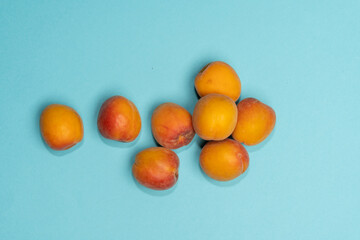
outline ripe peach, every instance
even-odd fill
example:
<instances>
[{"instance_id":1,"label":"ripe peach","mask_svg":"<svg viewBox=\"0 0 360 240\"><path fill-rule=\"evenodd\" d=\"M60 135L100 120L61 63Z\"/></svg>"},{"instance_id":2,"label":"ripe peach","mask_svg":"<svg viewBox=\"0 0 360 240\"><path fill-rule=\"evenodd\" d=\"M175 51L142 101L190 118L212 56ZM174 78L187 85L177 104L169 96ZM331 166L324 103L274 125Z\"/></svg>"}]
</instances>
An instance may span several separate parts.
<instances>
[{"instance_id":1,"label":"ripe peach","mask_svg":"<svg viewBox=\"0 0 360 240\"><path fill-rule=\"evenodd\" d=\"M206 174L210 177L216 180L221 181L228 181L233 179L245 172L248 167L249 163L249 156L245 148L239 143L230 139L226 139L221 141L213 141L206 143L201 152L200 157L200 163L201 167Z\"/></svg>"},{"instance_id":2,"label":"ripe peach","mask_svg":"<svg viewBox=\"0 0 360 240\"><path fill-rule=\"evenodd\" d=\"M241 84L240 79L234 69L229 65L224 62L217 61L208 64L199 72L195 79L195 87L200 97L213 93L217 93L222 94L228 96L235 101L240 97L241 89Z\"/></svg>"},{"instance_id":3,"label":"ripe peach","mask_svg":"<svg viewBox=\"0 0 360 240\"><path fill-rule=\"evenodd\" d=\"M77 112L72 108L68 106L64 105L56 104L51 104L44 109L41 114L40 119L40 129L43 139L47 143L49 147L55 150L64 150L68 149L72 147L82 140L83 136L83 124L81 119Z\"/></svg>"},{"instance_id":4,"label":"ripe peach","mask_svg":"<svg viewBox=\"0 0 360 240\"><path fill-rule=\"evenodd\" d=\"M246 98L239 102L237 107L238 109L238 118L236 127L232 135L234 139L246 145L255 145L263 141L272 131L275 125L276 120L276 116L274 111L272 108L256 99L252 98Z\"/></svg>"},{"instance_id":5,"label":"ripe peach","mask_svg":"<svg viewBox=\"0 0 360 240\"><path fill-rule=\"evenodd\" d=\"M136 139L140 132L141 128L141 119L138 110L134 104L129 100L124 97L120 96L113 96L105 101L102 105L99 113L97 122L98 128L102 136L109 139L124 142L130 142Z\"/></svg>"},{"instance_id":6,"label":"ripe peach","mask_svg":"<svg viewBox=\"0 0 360 240\"><path fill-rule=\"evenodd\" d=\"M192 124L192 118L190 113L184 108L174 103L165 103L158 106L154 111L152 116L151 123L152 130L154 137L159 144L164 147L171 149L176 149L189 144L192 140L195 134Z\"/></svg>"},{"instance_id":7,"label":"ripe peach","mask_svg":"<svg viewBox=\"0 0 360 240\"><path fill-rule=\"evenodd\" d=\"M234 129L236 124L237 118L237 109L235 104L233 100L229 97L224 95L218 94L210 94L203 97L196 103L193 114L193 126L195 131L202 139L207 140L222 140L230 136Z\"/></svg>"},{"instance_id":8,"label":"ripe peach","mask_svg":"<svg viewBox=\"0 0 360 240\"><path fill-rule=\"evenodd\" d=\"M161 147L153 147L144 150L138 153L135 158L135 161L132 168L133 175L138 182L144 186L156 190L165 190L171 188L177 182L178 176L179 159L177 155L172 151L168 149Z\"/></svg>"}]
</instances>

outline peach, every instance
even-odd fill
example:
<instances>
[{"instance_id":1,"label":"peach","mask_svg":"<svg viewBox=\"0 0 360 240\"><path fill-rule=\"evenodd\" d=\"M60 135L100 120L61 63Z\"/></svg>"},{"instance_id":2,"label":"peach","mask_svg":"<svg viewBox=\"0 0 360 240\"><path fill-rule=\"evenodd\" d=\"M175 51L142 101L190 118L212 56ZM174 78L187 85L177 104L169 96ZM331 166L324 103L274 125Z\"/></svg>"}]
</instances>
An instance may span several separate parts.
<instances>
[{"instance_id":1,"label":"peach","mask_svg":"<svg viewBox=\"0 0 360 240\"><path fill-rule=\"evenodd\" d=\"M221 141L213 141L206 143L201 152L200 157L200 165L204 172L210 177L216 180L221 181L228 181L233 179L239 176L247 170L249 163L249 156L245 148L239 143L230 139L226 139Z\"/></svg>"},{"instance_id":2,"label":"peach","mask_svg":"<svg viewBox=\"0 0 360 240\"><path fill-rule=\"evenodd\" d=\"M190 113L184 108L174 103L165 103L158 106L154 111L152 116L151 123L152 130L154 137L159 144L164 147L171 149L176 149L189 144L194 137L195 133L192 124L192 118Z\"/></svg>"},{"instance_id":3,"label":"peach","mask_svg":"<svg viewBox=\"0 0 360 240\"><path fill-rule=\"evenodd\" d=\"M102 105L100 109L97 122L98 128L102 136L108 139L124 142L130 142L136 139L140 132L141 128L141 120L139 112L134 103L124 97L120 96L113 96L105 101Z\"/></svg>"},{"instance_id":4,"label":"peach","mask_svg":"<svg viewBox=\"0 0 360 240\"><path fill-rule=\"evenodd\" d=\"M247 145L255 145L261 142L269 136L273 129L275 125L276 120L276 116L274 110L269 106L254 98L246 98L239 102L237 106L238 110L238 118L235 130L232 134L232 137L236 140Z\"/></svg>"},{"instance_id":5,"label":"peach","mask_svg":"<svg viewBox=\"0 0 360 240\"><path fill-rule=\"evenodd\" d=\"M207 140L222 140L230 136L234 129L237 121L237 110L235 102L229 97L224 95L218 94L208 94L200 99L196 104L194 109L193 116L193 126L195 131L202 139Z\"/></svg>"},{"instance_id":6,"label":"peach","mask_svg":"<svg viewBox=\"0 0 360 240\"><path fill-rule=\"evenodd\" d=\"M174 186L177 181L178 177L179 159L177 155L171 150L161 147L152 147L144 150L140 152L136 155L132 170L134 178L142 185L151 189L156 190L165 190L170 188Z\"/></svg>"},{"instance_id":7,"label":"peach","mask_svg":"<svg viewBox=\"0 0 360 240\"><path fill-rule=\"evenodd\" d=\"M222 94L228 96L235 101L240 97L241 91L241 84L240 79L235 71L231 66L224 62L217 61L208 64L198 73L195 79L195 86L196 90L200 97L202 97L209 94L214 93Z\"/></svg>"},{"instance_id":8,"label":"peach","mask_svg":"<svg viewBox=\"0 0 360 240\"><path fill-rule=\"evenodd\" d=\"M83 139L83 124L81 118L77 112L72 108L68 106L59 104L51 104L44 109L41 114L40 119L40 130L43 138L47 145L54 150L64 150L68 149L72 147L78 143Z\"/></svg>"}]
</instances>

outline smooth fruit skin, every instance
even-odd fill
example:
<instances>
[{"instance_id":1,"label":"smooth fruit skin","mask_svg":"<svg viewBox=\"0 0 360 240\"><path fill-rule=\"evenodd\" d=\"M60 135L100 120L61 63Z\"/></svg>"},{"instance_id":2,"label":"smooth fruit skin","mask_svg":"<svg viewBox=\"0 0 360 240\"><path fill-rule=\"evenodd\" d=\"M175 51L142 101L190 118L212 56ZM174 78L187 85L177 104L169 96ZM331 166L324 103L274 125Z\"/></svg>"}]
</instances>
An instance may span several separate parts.
<instances>
[{"instance_id":1,"label":"smooth fruit skin","mask_svg":"<svg viewBox=\"0 0 360 240\"><path fill-rule=\"evenodd\" d=\"M101 107L99 113L97 122L98 128L102 136L109 139L124 142L130 142L136 139L140 132L141 128L141 118L137 108L134 103L124 97L120 96L113 96L105 101Z\"/></svg>"},{"instance_id":2,"label":"smooth fruit skin","mask_svg":"<svg viewBox=\"0 0 360 240\"><path fill-rule=\"evenodd\" d=\"M230 139L226 139L221 141L213 141L206 143L201 152L200 157L200 165L203 170L209 177L219 181L228 181L233 179L239 176L247 170L249 163L249 157L248 153L244 147L240 143Z\"/></svg>"},{"instance_id":3,"label":"smooth fruit skin","mask_svg":"<svg viewBox=\"0 0 360 240\"><path fill-rule=\"evenodd\" d=\"M235 71L231 66L224 62L217 61L208 64L198 73L195 79L195 86L196 90L200 97L202 97L209 94L214 93L222 94L228 96L235 101L240 97L241 91L241 83L240 79Z\"/></svg>"},{"instance_id":4,"label":"smooth fruit skin","mask_svg":"<svg viewBox=\"0 0 360 240\"><path fill-rule=\"evenodd\" d=\"M238 120L234 131L232 137L236 140L247 145L255 145L261 142L267 138L270 134L275 126L276 118L275 112L272 108L258 100L254 98L246 98L239 102L237 107L238 109Z\"/></svg>"},{"instance_id":5,"label":"smooth fruit skin","mask_svg":"<svg viewBox=\"0 0 360 240\"><path fill-rule=\"evenodd\" d=\"M236 105L232 99L224 95L218 94L210 94L203 97L199 100L195 106L193 114L193 126L195 131L202 139L207 140L222 140L230 136L234 129L237 121L237 110Z\"/></svg>"},{"instance_id":6,"label":"smooth fruit skin","mask_svg":"<svg viewBox=\"0 0 360 240\"><path fill-rule=\"evenodd\" d=\"M72 147L78 143L83 139L83 124L81 118L77 112L72 108L68 106L59 104L51 104L44 109L41 114L40 119L40 128L41 134L44 140L51 149L56 150L64 150L68 149Z\"/></svg>"},{"instance_id":7,"label":"smooth fruit skin","mask_svg":"<svg viewBox=\"0 0 360 240\"><path fill-rule=\"evenodd\" d=\"M153 135L157 142L162 146L171 149L176 149L189 144L195 136L195 132L192 125L192 118L190 113L184 108L174 103L165 103L160 105L154 110L151 121L151 124Z\"/></svg>"},{"instance_id":8,"label":"smooth fruit skin","mask_svg":"<svg viewBox=\"0 0 360 240\"><path fill-rule=\"evenodd\" d=\"M151 147L153 148L148 148L138 153L135 158L135 161L132 168L133 175L138 182L142 185L151 189L156 190L165 190L170 188L176 184L178 177L179 159L177 155L172 151L168 149L161 147Z\"/></svg>"}]
</instances>

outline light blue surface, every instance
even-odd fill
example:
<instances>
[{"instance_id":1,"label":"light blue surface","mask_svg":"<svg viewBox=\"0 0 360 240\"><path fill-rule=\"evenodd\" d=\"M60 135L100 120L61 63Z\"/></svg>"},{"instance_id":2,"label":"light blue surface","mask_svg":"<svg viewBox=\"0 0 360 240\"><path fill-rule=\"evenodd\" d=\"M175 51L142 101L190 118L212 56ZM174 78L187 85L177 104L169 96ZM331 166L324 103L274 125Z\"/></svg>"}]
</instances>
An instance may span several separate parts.
<instances>
[{"instance_id":1,"label":"light blue surface","mask_svg":"<svg viewBox=\"0 0 360 240\"><path fill-rule=\"evenodd\" d=\"M354 1L128 1L27 1L1 0L0 5L0 240L37 239L158 239L360 239L360 107L360 1ZM135 183L131 173L131 164L137 151L155 145L150 129L150 115L158 104L167 101L178 103L192 112L197 99L193 86L194 75L207 63L215 60L224 60L234 67L243 82L242 98L255 97L272 106L277 113L277 125L270 138L261 146L249 147L250 167L245 176L233 183L219 184L211 181L200 170L198 160L201 142L197 137L190 147L177 151L181 160L179 182L173 190L162 193L147 190ZM119 144L104 140L99 136L96 125L97 112L104 99L116 94L122 95L134 101L141 113L143 124L140 137L135 144ZM40 136L38 124L40 111L49 103L66 104L76 109L83 119L85 134L83 142L74 149L62 154L52 152L44 144Z\"/></svg>"}]
</instances>

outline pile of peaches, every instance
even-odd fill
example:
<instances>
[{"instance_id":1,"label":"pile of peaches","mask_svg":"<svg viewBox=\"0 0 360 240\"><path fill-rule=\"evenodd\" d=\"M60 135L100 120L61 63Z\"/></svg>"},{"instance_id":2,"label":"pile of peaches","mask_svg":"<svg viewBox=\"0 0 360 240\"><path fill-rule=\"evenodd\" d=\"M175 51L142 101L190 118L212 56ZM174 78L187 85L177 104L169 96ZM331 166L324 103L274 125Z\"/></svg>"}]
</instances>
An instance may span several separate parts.
<instances>
[{"instance_id":1,"label":"pile of peaches","mask_svg":"<svg viewBox=\"0 0 360 240\"><path fill-rule=\"evenodd\" d=\"M241 93L241 83L237 74L231 66L223 62L218 61L207 64L198 74L195 79L195 87L200 99L196 104L192 116L186 109L175 103L163 103L154 110L151 121L151 127L154 138L162 147L152 147L141 151L136 155L132 170L134 178L145 187L156 190L167 190L176 184L178 177L179 159L177 155L172 149L177 149L189 144L196 134L201 138L207 141L202 150L199 159L201 168L210 178L220 181L228 181L236 178L247 170L249 163L249 154L242 144L250 146L258 144L268 137L275 125L276 118L274 109L254 98L247 98L242 100L236 105ZM102 136L108 139L124 142L130 142L135 140L141 131L141 117L134 103L122 96L113 96L105 101L100 108L97 121L98 129ZM65 150L71 148L83 139L83 126L81 118L75 110L68 106L53 103L45 108L40 117L40 128L43 139L53 150Z\"/></svg>"}]
</instances>

